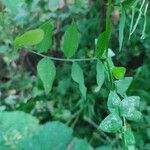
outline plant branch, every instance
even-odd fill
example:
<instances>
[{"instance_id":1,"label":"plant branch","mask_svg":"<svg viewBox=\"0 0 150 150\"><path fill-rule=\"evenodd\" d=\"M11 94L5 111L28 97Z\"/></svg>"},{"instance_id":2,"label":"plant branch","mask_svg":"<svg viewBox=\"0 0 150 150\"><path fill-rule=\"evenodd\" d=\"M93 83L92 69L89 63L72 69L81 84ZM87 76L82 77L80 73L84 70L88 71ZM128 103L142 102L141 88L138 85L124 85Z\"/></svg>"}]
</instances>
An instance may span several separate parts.
<instances>
[{"instance_id":1,"label":"plant branch","mask_svg":"<svg viewBox=\"0 0 150 150\"><path fill-rule=\"evenodd\" d=\"M46 58L50 58L52 60L58 61L71 62L76 62L89 61L94 61L98 59L95 57L91 58L87 58L75 59L68 59L55 57L49 56L43 55L45 54L38 53L32 50L26 50L29 52L37 55L45 58L46 56Z\"/></svg>"}]
</instances>

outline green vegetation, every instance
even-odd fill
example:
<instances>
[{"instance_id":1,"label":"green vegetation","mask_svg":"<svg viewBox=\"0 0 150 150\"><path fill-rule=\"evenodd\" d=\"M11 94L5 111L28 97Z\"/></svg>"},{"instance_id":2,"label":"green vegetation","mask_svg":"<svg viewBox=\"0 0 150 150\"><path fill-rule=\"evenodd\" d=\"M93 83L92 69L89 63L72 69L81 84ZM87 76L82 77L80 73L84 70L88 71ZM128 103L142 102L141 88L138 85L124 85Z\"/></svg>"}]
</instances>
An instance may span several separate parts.
<instances>
[{"instance_id":1,"label":"green vegetation","mask_svg":"<svg viewBox=\"0 0 150 150\"><path fill-rule=\"evenodd\" d=\"M97 0L47 0L43 1L37 0L2 0L0 3L0 68L1 70L0 79L0 150L149 150L150 146L150 92L149 94L150 87L149 82L150 74L149 70L150 66L150 32L149 27L150 23L149 4L148 0L109 0L105 1Z\"/></svg>"}]
</instances>

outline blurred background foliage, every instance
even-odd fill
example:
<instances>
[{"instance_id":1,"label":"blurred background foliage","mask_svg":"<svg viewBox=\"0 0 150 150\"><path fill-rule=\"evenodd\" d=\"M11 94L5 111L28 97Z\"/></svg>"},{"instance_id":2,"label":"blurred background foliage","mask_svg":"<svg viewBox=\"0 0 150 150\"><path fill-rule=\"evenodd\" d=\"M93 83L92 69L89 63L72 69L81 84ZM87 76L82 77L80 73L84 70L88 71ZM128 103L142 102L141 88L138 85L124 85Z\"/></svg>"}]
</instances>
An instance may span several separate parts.
<instances>
[{"instance_id":1,"label":"blurred background foliage","mask_svg":"<svg viewBox=\"0 0 150 150\"><path fill-rule=\"evenodd\" d=\"M87 139L91 145L95 147L101 145L111 145L112 148L119 147L119 139L118 135L105 134L96 130L97 124L106 116L107 112L106 103L108 94L107 83L102 87L101 91L96 91L95 67L94 62L84 62L80 64L84 70L85 82L88 91L87 100L85 103L80 98L80 94L78 90L78 86L72 82L70 75L70 63L59 62L55 62L57 69L57 76L51 93L46 96L41 82L38 76L36 76L36 67L37 63L41 58L33 54L29 53L23 49L18 52L13 50L13 41L17 34L21 34L30 29L38 27L47 20L51 20L54 26L53 47L48 51L47 55L58 57L63 57L61 43L62 35L70 23L74 20L77 22L80 33L80 43L79 50L76 56L92 57L94 53L95 39L104 28L105 24L105 20L106 4L105 0L22 0L2 0L0 3L0 81L0 112L5 110L9 111L20 110L29 113L38 118L41 124L45 123L52 120L59 120L74 128L74 134L78 137ZM127 76L134 76L133 82L128 91L128 95L137 95L141 97L141 110L143 114L143 119L138 123L132 123L133 129L136 139L136 144L139 150L149 150L150 146L150 79L150 24L150 15L148 10L147 19L146 38L141 40L140 35L142 29L143 22L142 18L135 33L129 42L128 37L131 16L129 12L127 19L125 37L125 41L123 47L123 51L119 52L118 35L118 30L119 10L115 7L111 18L113 25L113 37L110 46L116 55L113 60L116 65L126 66L127 70ZM82 112L80 108L84 108Z\"/></svg>"}]
</instances>

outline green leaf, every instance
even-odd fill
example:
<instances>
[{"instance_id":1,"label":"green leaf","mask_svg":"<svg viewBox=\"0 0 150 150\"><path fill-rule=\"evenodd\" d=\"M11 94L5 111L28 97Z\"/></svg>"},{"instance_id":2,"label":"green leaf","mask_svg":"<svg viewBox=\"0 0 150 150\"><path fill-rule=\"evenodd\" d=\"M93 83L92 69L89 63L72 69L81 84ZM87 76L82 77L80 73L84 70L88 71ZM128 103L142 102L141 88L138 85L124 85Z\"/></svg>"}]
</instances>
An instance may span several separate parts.
<instances>
[{"instance_id":1,"label":"green leaf","mask_svg":"<svg viewBox=\"0 0 150 150\"><path fill-rule=\"evenodd\" d=\"M27 150L66 150L68 146L72 139L72 129L59 122L55 121L57 122L51 122L44 124L46 125L41 126L39 130L36 131L38 132L31 137L25 138L22 142L22 149Z\"/></svg>"},{"instance_id":2,"label":"green leaf","mask_svg":"<svg viewBox=\"0 0 150 150\"><path fill-rule=\"evenodd\" d=\"M113 67L112 72L113 76L117 79L119 80L124 78L124 76L126 72L126 68L122 67Z\"/></svg>"},{"instance_id":3,"label":"green leaf","mask_svg":"<svg viewBox=\"0 0 150 150\"><path fill-rule=\"evenodd\" d=\"M112 28L111 24L108 24L108 29L99 35L96 46L96 53L95 53L97 58L106 58L107 56L106 55L108 50L108 46L112 30Z\"/></svg>"},{"instance_id":4,"label":"green leaf","mask_svg":"<svg viewBox=\"0 0 150 150\"><path fill-rule=\"evenodd\" d=\"M131 145L135 145L135 138L133 133L131 129L132 128L127 128L123 127L123 135L125 146L126 147L127 147Z\"/></svg>"},{"instance_id":5,"label":"green leaf","mask_svg":"<svg viewBox=\"0 0 150 150\"><path fill-rule=\"evenodd\" d=\"M138 109L140 105L140 97L138 96L130 96L125 98L121 101L121 105L125 106L127 106L125 105L130 106L130 108L137 108Z\"/></svg>"},{"instance_id":6,"label":"green leaf","mask_svg":"<svg viewBox=\"0 0 150 150\"><path fill-rule=\"evenodd\" d=\"M44 59L40 60L37 66L37 71L39 75L41 80L42 80L45 91L46 95L47 94L51 91L54 79L55 79L56 73L56 69L54 63L48 58L42 58Z\"/></svg>"},{"instance_id":7,"label":"green leaf","mask_svg":"<svg viewBox=\"0 0 150 150\"><path fill-rule=\"evenodd\" d=\"M101 122L101 123L99 127L102 131L110 133L115 133L121 129L122 125L122 120L121 119L117 114L113 113L109 115Z\"/></svg>"},{"instance_id":8,"label":"green leaf","mask_svg":"<svg viewBox=\"0 0 150 150\"><path fill-rule=\"evenodd\" d=\"M15 41L14 42L14 47L17 49L23 46L30 46L35 45L39 43L43 40L44 34L43 30L39 29L33 29L35 30L31 30L27 32L20 36L16 37Z\"/></svg>"},{"instance_id":9,"label":"green leaf","mask_svg":"<svg viewBox=\"0 0 150 150\"><path fill-rule=\"evenodd\" d=\"M79 42L79 38L77 26L75 22L72 22L72 23L69 27L65 33L64 37L63 38L63 48L65 56L68 58L72 57L74 55L78 48Z\"/></svg>"},{"instance_id":10,"label":"green leaf","mask_svg":"<svg viewBox=\"0 0 150 150\"><path fill-rule=\"evenodd\" d=\"M73 139L73 140L70 144L70 146L73 147L69 149L71 150L93 150L93 149L90 144L87 143L87 141L80 139L77 138Z\"/></svg>"},{"instance_id":11,"label":"green leaf","mask_svg":"<svg viewBox=\"0 0 150 150\"><path fill-rule=\"evenodd\" d=\"M87 90L84 83L84 77L83 72L80 66L75 62L74 62L72 66L72 68L71 75L73 80L79 84L79 88L82 95L82 97L86 99L86 92Z\"/></svg>"},{"instance_id":12,"label":"green leaf","mask_svg":"<svg viewBox=\"0 0 150 150\"><path fill-rule=\"evenodd\" d=\"M127 118L129 120L136 121L140 120L142 116L141 112L140 112L135 109L138 109L140 104L140 97L136 96L131 96L129 97L128 97L122 100L120 106L120 115Z\"/></svg>"},{"instance_id":13,"label":"green leaf","mask_svg":"<svg viewBox=\"0 0 150 150\"><path fill-rule=\"evenodd\" d=\"M24 136L31 136L37 129L39 125L38 122L38 120L34 117L23 112L17 111L13 111L15 112L0 112L0 149L5 150L13 149L17 149L17 147L19 143Z\"/></svg>"},{"instance_id":14,"label":"green leaf","mask_svg":"<svg viewBox=\"0 0 150 150\"><path fill-rule=\"evenodd\" d=\"M129 8L134 5L134 3L137 1L135 0L124 0L122 3L123 7L128 8Z\"/></svg>"},{"instance_id":15,"label":"green leaf","mask_svg":"<svg viewBox=\"0 0 150 150\"><path fill-rule=\"evenodd\" d=\"M53 30L53 26L49 20L48 22L47 22L40 27L44 32L44 38L43 39L36 47L39 53L46 52L47 52L47 51L52 45L52 38Z\"/></svg>"},{"instance_id":16,"label":"green leaf","mask_svg":"<svg viewBox=\"0 0 150 150\"><path fill-rule=\"evenodd\" d=\"M122 12L119 25L119 50L121 51L124 37L125 24L126 20L126 14L124 9L122 6Z\"/></svg>"},{"instance_id":17,"label":"green leaf","mask_svg":"<svg viewBox=\"0 0 150 150\"><path fill-rule=\"evenodd\" d=\"M107 104L108 108L111 113L115 113L119 114L119 108L121 100L120 98L115 91L110 91L108 98Z\"/></svg>"},{"instance_id":18,"label":"green leaf","mask_svg":"<svg viewBox=\"0 0 150 150\"><path fill-rule=\"evenodd\" d=\"M99 91L100 90L105 80L105 69L103 63L100 61L98 61L96 67L96 69L97 73L96 78L98 86Z\"/></svg>"},{"instance_id":19,"label":"green leaf","mask_svg":"<svg viewBox=\"0 0 150 150\"><path fill-rule=\"evenodd\" d=\"M123 79L115 81L116 89L117 89L117 93L124 97L124 96L126 93L126 92L128 89L133 79L132 77L126 77Z\"/></svg>"},{"instance_id":20,"label":"green leaf","mask_svg":"<svg viewBox=\"0 0 150 150\"><path fill-rule=\"evenodd\" d=\"M105 52L107 47L106 48L107 42L107 33L105 30L104 32L100 34L97 41L96 50L96 57L101 58L104 53Z\"/></svg>"},{"instance_id":21,"label":"green leaf","mask_svg":"<svg viewBox=\"0 0 150 150\"><path fill-rule=\"evenodd\" d=\"M140 111L134 110L134 111L129 112L131 113L125 114L124 115L126 118L127 119L131 121L135 121L136 122L140 121L142 117L142 113Z\"/></svg>"}]
</instances>

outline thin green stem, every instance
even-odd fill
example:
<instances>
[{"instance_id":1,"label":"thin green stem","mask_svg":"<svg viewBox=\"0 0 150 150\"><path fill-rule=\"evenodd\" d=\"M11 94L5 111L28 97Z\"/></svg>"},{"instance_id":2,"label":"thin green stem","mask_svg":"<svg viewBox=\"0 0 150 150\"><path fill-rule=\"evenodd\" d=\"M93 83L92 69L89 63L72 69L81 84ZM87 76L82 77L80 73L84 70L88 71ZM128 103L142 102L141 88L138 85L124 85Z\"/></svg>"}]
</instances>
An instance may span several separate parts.
<instances>
[{"instance_id":1,"label":"thin green stem","mask_svg":"<svg viewBox=\"0 0 150 150\"><path fill-rule=\"evenodd\" d=\"M112 0L108 0L108 4L106 16L106 30L108 30L110 22L111 10Z\"/></svg>"},{"instance_id":2,"label":"thin green stem","mask_svg":"<svg viewBox=\"0 0 150 150\"><path fill-rule=\"evenodd\" d=\"M57 61L70 62L76 62L89 61L94 61L98 59L95 57L91 58L87 58L75 59L70 59L60 58L49 56L39 53L36 52L32 50L29 50L27 51L42 57L45 58L46 57L47 58L51 58L49 59Z\"/></svg>"},{"instance_id":3,"label":"thin green stem","mask_svg":"<svg viewBox=\"0 0 150 150\"><path fill-rule=\"evenodd\" d=\"M111 22L110 18L111 14L112 0L108 0L108 5L107 3L108 7L107 5L106 19L106 30L109 34L107 38L110 40L111 35L111 31L110 33L111 28L110 25L111 27ZM108 56L108 48L109 48L107 45L106 50L106 56ZM108 40L108 44L109 46L109 42Z\"/></svg>"}]
</instances>

